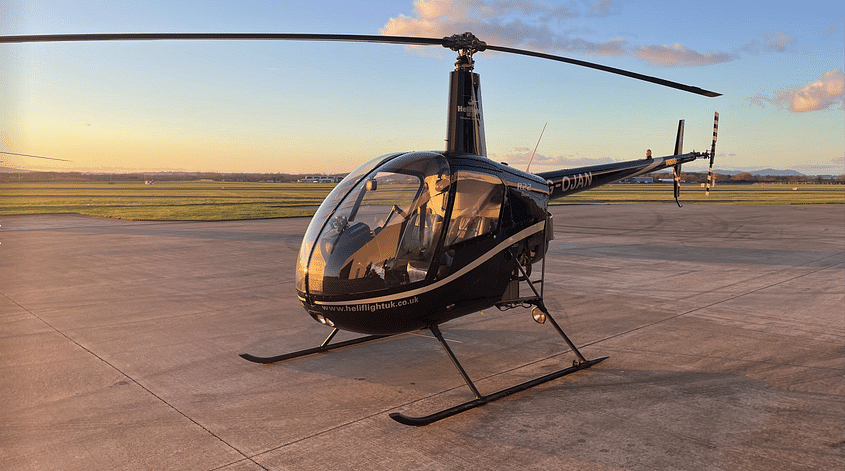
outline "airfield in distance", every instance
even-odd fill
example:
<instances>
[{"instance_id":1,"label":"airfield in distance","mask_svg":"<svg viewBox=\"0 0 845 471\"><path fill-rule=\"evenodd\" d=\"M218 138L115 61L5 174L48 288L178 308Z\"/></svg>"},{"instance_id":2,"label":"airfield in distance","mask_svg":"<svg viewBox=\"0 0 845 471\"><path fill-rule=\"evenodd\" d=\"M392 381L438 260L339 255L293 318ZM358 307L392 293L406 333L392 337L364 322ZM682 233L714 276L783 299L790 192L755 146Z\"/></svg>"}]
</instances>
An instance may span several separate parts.
<instances>
[{"instance_id":1,"label":"airfield in distance","mask_svg":"<svg viewBox=\"0 0 845 471\"><path fill-rule=\"evenodd\" d=\"M569 336L588 358L607 355L611 358L589 369L422 428L402 426L386 416L392 411L420 415L471 399L471 394L435 340L422 332L273 365L254 365L237 356L241 351L266 356L318 345L329 332L305 313L294 294L294 264L308 218L213 222L129 221L56 214L0 217L0 447L0 469L37 470L177 469L181 470L342 469L757 469L798 470L845 469L845 204L775 206L686 204L681 208L668 204L554 206L555 234L546 262L545 302ZM570 365L574 357L548 324L534 324L528 309L477 313L443 325L442 332L483 394Z\"/></svg>"}]
</instances>

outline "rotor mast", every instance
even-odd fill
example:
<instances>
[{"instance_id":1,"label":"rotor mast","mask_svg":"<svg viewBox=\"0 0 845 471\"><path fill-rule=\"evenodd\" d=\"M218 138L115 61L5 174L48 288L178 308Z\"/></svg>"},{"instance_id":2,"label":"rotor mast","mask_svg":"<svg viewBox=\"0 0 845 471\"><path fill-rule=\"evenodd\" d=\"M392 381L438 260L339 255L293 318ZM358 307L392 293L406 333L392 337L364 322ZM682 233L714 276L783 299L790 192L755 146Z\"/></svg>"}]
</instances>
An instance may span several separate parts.
<instances>
[{"instance_id":1,"label":"rotor mast","mask_svg":"<svg viewBox=\"0 0 845 471\"><path fill-rule=\"evenodd\" d=\"M470 33L444 38L444 46L458 52L455 68L450 74L449 104L447 122L447 155L472 154L487 157L480 86L480 76L473 72L474 64L472 54L486 49L487 45Z\"/></svg>"}]
</instances>

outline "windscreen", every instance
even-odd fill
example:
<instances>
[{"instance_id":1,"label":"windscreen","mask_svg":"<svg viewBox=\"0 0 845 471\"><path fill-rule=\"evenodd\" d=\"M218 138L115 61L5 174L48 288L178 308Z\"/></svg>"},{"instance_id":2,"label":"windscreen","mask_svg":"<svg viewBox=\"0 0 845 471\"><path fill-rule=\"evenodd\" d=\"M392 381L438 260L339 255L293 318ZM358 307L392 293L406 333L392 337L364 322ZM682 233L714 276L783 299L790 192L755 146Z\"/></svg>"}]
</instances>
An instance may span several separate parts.
<instances>
[{"instance_id":1,"label":"windscreen","mask_svg":"<svg viewBox=\"0 0 845 471\"><path fill-rule=\"evenodd\" d=\"M313 246L307 266L307 288L309 293L317 295L357 294L389 289L424 280L428 274L444 220L450 182L449 166L445 158L437 153L412 153L394 159L373 170L350 190L316 236L310 228L303 245ZM298 270L297 277L306 275Z\"/></svg>"},{"instance_id":2,"label":"windscreen","mask_svg":"<svg viewBox=\"0 0 845 471\"><path fill-rule=\"evenodd\" d=\"M386 160L394 157L399 154L388 154L370 160L349 174L328 195L318 209L310 223L300 248L296 269L296 289L301 292L305 292L305 277L307 262L317 236L320 230L353 185L356 185L362 178L368 174L378 165Z\"/></svg>"}]
</instances>

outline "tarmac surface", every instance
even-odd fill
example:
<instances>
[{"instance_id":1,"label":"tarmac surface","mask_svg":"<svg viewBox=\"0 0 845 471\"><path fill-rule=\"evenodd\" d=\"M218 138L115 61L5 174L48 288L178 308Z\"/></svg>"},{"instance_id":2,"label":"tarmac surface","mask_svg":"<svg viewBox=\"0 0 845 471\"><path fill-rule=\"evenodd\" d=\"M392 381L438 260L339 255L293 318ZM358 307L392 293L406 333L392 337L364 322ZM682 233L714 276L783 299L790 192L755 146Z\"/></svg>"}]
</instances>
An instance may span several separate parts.
<instances>
[{"instance_id":1,"label":"tarmac surface","mask_svg":"<svg viewBox=\"0 0 845 471\"><path fill-rule=\"evenodd\" d=\"M294 263L308 219L219 222L132 222L67 215L17 216L0 218L0 470L58 470L173 469L183 470L442 469L704 470L708 469L845 470L845 206L723 206L670 204L555 206L555 234L546 265L546 305L585 357L610 356L601 364L424 427L407 427L388 418L389 412L423 415L473 398L431 333L419 332L272 365L249 364L237 354L273 355L318 346L330 330L312 320L299 305L294 288ZM443 333L482 393L489 393L570 365L574 357L549 324L539 325L522 308L502 312L492 309L441 325ZM342 332L337 341L356 337Z\"/></svg>"}]
</instances>

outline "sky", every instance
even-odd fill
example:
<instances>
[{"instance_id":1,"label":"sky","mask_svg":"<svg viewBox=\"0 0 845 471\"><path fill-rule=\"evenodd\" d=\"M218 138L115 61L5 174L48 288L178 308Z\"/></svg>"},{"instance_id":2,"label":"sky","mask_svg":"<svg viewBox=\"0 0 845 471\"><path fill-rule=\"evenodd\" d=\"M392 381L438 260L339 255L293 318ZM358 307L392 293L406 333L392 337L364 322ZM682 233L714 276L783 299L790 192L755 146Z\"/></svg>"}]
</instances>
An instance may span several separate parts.
<instances>
[{"instance_id":1,"label":"sky","mask_svg":"<svg viewBox=\"0 0 845 471\"><path fill-rule=\"evenodd\" d=\"M489 44L534 50L602 64L716 91L724 96L709 98L578 66L491 51L475 54L475 72L480 74L489 158L525 169L536 145L532 172L642 158L649 147L656 156L672 154L678 120L685 119L685 150L709 151L714 111L721 113L715 169L793 169L809 175L845 175L845 4L828 1L748 1L497 0L193 1L3 0L0 4L0 35L114 32L261 32L371 34L441 37L470 31ZM294 173L345 173L378 155L400 151L445 149L448 73L454 68L455 53L437 46L411 47L384 44L286 41L159 41L14 44L0 46L0 167L33 170L104 172L166 171ZM705 162L684 165L686 171L706 171ZM60 160L37 159L14 154L42 156Z\"/></svg>"}]
</instances>

